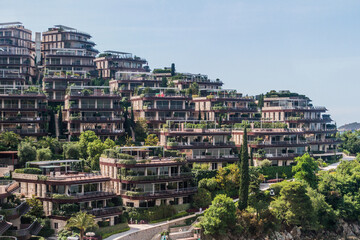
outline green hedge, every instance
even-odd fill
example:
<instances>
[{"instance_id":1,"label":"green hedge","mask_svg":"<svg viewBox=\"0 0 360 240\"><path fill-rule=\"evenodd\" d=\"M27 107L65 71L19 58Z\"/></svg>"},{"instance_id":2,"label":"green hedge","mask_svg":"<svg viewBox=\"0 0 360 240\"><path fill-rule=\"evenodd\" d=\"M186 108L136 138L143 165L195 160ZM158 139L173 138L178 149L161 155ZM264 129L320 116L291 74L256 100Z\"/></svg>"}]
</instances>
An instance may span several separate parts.
<instances>
[{"instance_id":1,"label":"green hedge","mask_svg":"<svg viewBox=\"0 0 360 240\"><path fill-rule=\"evenodd\" d=\"M270 166L268 167L264 167L260 168L260 173L262 173L266 178L267 179L275 179L276 177L276 173L278 173L278 178L285 178L286 175L286 178L292 178L294 174L293 174L292 170L292 166Z\"/></svg>"},{"instance_id":2,"label":"green hedge","mask_svg":"<svg viewBox=\"0 0 360 240\"><path fill-rule=\"evenodd\" d=\"M15 169L15 173L19 173L32 174L42 174L42 171L40 169L36 168L24 168L22 169Z\"/></svg>"}]
</instances>

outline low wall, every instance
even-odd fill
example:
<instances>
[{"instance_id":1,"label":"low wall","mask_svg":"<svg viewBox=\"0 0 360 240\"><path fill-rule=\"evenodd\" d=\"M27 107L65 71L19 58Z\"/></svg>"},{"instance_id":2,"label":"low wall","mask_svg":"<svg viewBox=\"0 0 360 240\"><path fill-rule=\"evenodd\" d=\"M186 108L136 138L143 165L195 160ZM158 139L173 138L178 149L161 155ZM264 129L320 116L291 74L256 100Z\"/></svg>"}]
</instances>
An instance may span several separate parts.
<instances>
[{"instance_id":1,"label":"low wall","mask_svg":"<svg viewBox=\"0 0 360 240\"><path fill-rule=\"evenodd\" d=\"M155 235L160 233L165 230L169 230L169 227L172 226L184 224L184 223L186 219L194 217L196 215L190 215L185 217L169 221L146 229L140 230L136 232L130 233L126 235L125 235L115 239L118 240L132 240L136 239L147 240L151 240Z\"/></svg>"}]
</instances>

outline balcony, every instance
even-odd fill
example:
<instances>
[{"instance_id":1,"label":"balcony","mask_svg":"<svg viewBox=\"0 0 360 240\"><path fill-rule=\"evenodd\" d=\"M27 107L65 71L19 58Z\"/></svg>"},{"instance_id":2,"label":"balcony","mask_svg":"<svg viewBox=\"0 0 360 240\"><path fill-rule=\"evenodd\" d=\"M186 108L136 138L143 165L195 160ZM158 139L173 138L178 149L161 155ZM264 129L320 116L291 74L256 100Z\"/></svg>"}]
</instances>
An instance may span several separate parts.
<instances>
[{"instance_id":1,"label":"balcony","mask_svg":"<svg viewBox=\"0 0 360 240\"><path fill-rule=\"evenodd\" d=\"M19 70L5 69L0 69L0 76L1 80L3 78L7 79L10 78L23 78L20 73Z\"/></svg>"},{"instance_id":2,"label":"balcony","mask_svg":"<svg viewBox=\"0 0 360 240\"><path fill-rule=\"evenodd\" d=\"M50 119L47 117L7 117L1 118L0 116L0 122L18 123L39 122L43 121L47 121Z\"/></svg>"},{"instance_id":3,"label":"balcony","mask_svg":"<svg viewBox=\"0 0 360 240\"><path fill-rule=\"evenodd\" d=\"M309 111L319 111L324 112L322 111L327 111L326 107L320 106L269 106L267 107L263 107L263 111L267 111L280 110L280 111L285 110L292 110Z\"/></svg>"},{"instance_id":4,"label":"balcony","mask_svg":"<svg viewBox=\"0 0 360 240\"><path fill-rule=\"evenodd\" d=\"M303 145L307 145L307 141L305 140L291 140L287 141L256 141L250 142L250 145L253 146L294 146Z\"/></svg>"},{"instance_id":5,"label":"balcony","mask_svg":"<svg viewBox=\"0 0 360 240\"><path fill-rule=\"evenodd\" d=\"M141 191L133 191L121 190L120 193L122 197L133 199L156 198L167 197L171 197L179 195L182 195L193 194L197 192L197 187L191 187L187 188L171 189L166 190L156 191L147 191L149 192Z\"/></svg>"},{"instance_id":6,"label":"balcony","mask_svg":"<svg viewBox=\"0 0 360 240\"><path fill-rule=\"evenodd\" d=\"M90 192L78 193L63 194L46 192L45 197L46 198L51 199L52 202L65 203L70 203L83 202L93 200L98 200L111 198L116 196L117 195L113 192L107 191L94 191Z\"/></svg>"},{"instance_id":7,"label":"balcony","mask_svg":"<svg viewBox=\"0 0 360 240\"><path fill-rule=\"evenodd\" d=\"M200 155L191 157L187 157L187 161L190 162L211 162L228 161L234 161L239 160L239 156L236 154L232 154L228 155Z\"/></svg>"},{"instance_id":8,"label":"balcony","mask_svg":"<svg viewBox=\"0 0 360 240\"><path fill-rule=\"evenodd\" d=\"M102 217L116 215L120 215L122 212L122 207L107 207L105 208L89 210L86 210L87 213L95 216L96 217Z\"/></svg>"},{"instance_id":9,"label":"balcony","mask_svg":"<svg viewBox=\"0 0 360 240\"><path fill-rule=\"evenodd\" d=\"M189 142L191 143L185 142L167 142L166 146L165 147L169 149L190 149L195 148L193 149L202 148L233 148L235 147L235 143L233 142L226 142L228 143L222 142L215 143L205 142Z\"/></svg>"},{"instance_id":10,"label":"balcony","mask_svg":"<svg viewBox=\"0 0 360 240\"><path fill-rule=\"evenodd\" d=\"M5 221L4 216L2 215L0 215L0 236L8 230L12 225L12 223L10 222ZM14 239L16 240L16 238Z\"/></svg>"},{"instance_id":11,"label":"balcony","mask_svg":"<svg viewBox=\"0 0 360 240\"><path fill-rule=\"evenodd\" d=\"M192 177L192 173L190 172L182 172L184 173L169 175L170 174L160 175L152 175L144 176L146 175L136 176L120 176L121 182L122 180L127 181L153 181L162 180L175 179L190 178Z\"/></svg>"},{"instance_id":12,"label":"balcony","mask_svg":"<svg viewBox=\"0 0 360 240\"><path fill-rule=\"evenodd\" d=\"M88 122L118 122L123 120L123 118L121 117L107 117L103 116L97 117L86 117L74 116L70 116L69 120L71 121Z\"/></svg>"}]
</instances>

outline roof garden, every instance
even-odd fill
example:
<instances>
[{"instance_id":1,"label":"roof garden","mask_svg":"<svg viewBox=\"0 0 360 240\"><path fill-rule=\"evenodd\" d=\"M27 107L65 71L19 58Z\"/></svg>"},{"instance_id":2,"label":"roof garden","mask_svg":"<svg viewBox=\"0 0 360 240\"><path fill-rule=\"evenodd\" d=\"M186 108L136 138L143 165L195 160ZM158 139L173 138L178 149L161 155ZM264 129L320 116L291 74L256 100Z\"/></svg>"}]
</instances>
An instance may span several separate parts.
<instances>
[{"instance_id":1,"label":"roof garden","mask_svg":"<svg viewBox=\"0 0 360 240\"><path fill-rule=\"evenodd\" d=\"M284 97L293 98L300 98L308 100L310 99L304 95L299 95L301 94L291 92L288 90L281 90L277 92L278 91L272 90L271 91L266 93L265 96L265 98L286 98Z\"/></svg>"}]
</instances>

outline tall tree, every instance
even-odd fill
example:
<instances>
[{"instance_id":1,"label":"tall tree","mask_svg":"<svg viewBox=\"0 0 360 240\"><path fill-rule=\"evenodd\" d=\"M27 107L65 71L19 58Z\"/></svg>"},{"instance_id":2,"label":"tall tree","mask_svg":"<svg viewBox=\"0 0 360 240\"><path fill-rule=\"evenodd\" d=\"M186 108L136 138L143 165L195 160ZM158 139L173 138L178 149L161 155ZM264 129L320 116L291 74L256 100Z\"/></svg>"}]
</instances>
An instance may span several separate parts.
<instances>
[{"instance_id":1,"label":"tall tree","mask_svg":"<svg viewBox=\"0 0 360 240\"><path fill-rule=\"evenodd\" d=\"M175 65L173 62L171 65L171 76L175 76L176 68L175 70Z\"/></svg>"},{"instance_id":2,"label":"tall tree","mask_svg":"<svg viewBox=\"0 0 360 240\"><path fill-rule=\"evenodd\" d=\"M243 143L241 148L240 167L240 179L239 198L238 207L241 211L242 210L246 209L248 205L249 187L250 182L249 171L249 158L248 154L247 137L247 132L246 127L244 128Z\"/></svg>"},{"instance_id":3,"label":"tall tree","mask_svg":"<svg viewBox=\"0 0 360 240\"><path fill-rule=\"evenodd\" d=\"M80 240L83 240L85 231L88 229L93 228L98 226L95 221L94 219L95 217L94 216L81 211L81 212L76 213L76 215L70 218L67 222L66 227L67 229L76 228L80 230Z\"/></svg>"}]
</instances>

